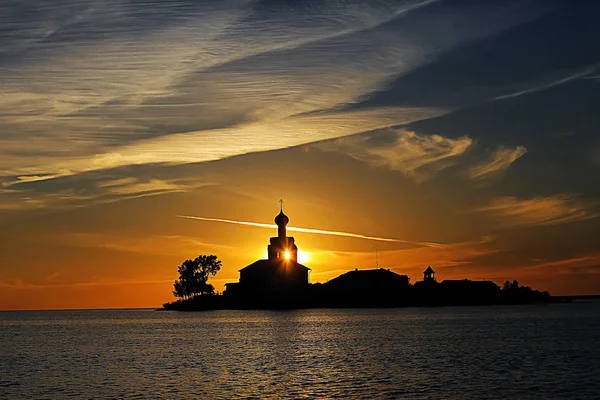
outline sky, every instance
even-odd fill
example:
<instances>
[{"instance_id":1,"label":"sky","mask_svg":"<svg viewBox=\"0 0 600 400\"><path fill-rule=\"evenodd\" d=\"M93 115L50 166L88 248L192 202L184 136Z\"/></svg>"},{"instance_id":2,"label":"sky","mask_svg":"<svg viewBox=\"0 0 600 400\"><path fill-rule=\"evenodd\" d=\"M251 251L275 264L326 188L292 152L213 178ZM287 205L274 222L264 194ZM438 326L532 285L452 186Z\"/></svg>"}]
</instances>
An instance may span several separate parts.
<instances>
[{"instance_id":1,"label":"sky","mask_svg":"<svg viewBox=\"0 0 600 400\"><path fill-rule=\"evenodd\" d=\"M273 223L281 197L305 264L311 268L310 282L324 282L350 269L380 266L419 280L429 264L441 279L490 279L499 284L508 279L559 295L600 293L600 2L551 0L261 1L98 1L2 1L0 13L0 309L38 309L120 307L156 307L171 299L179 263L200 254L217 254L224 264L212 281L217 290L239 278L238 270L265 255L269 237L277 235Z\"/></svg>"}]
</instances>

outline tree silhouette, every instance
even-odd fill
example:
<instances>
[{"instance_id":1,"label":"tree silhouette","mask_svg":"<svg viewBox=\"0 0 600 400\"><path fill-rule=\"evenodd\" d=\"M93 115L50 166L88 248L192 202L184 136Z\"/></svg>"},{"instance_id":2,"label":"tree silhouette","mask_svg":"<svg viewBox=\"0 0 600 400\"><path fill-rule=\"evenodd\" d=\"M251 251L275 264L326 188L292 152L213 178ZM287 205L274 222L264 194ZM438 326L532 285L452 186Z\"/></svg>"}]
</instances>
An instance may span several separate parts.
<instances>
[{"instance_id":1,"label":"tree silhouette","mask_svg":"<svg viewBox=\"0 0 600 400\"><path fill-rule=\"evenodd\" d=\"M177 298L187 299L204 294L214 294L214 289L213 285L207 283L209 276L213 276L220 270L222 263L215 255L200 255L193 260L187 259L178 267L179 279L174 282L174 289L173 293Z\"/></svg>"},{"instance_id":2,"label":"tree silhouette","mask_svg":"<svg viewBox=\"0 0 600 400\"><path fill-rule=\"evenodd\" d=\"M503 290L515 290L515 291L519 289L519 284L517 280L515 280L511 283L510 281L505 281L503 285Z\"/></svg>"}]
</instances>

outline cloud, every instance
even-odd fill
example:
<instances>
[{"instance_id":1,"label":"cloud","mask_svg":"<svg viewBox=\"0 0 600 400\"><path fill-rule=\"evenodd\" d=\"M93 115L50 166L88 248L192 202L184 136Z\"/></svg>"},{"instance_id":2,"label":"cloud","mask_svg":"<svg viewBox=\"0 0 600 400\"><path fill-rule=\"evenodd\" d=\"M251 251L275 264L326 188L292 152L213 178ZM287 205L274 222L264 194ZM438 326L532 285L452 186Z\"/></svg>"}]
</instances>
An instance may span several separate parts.
<instances>
[{"instance_id":1,"label":"cloud","mask_svg":"<svg viewBox=\"0 0 600 400\"><path fill-rule=\"evenodd\" d=\"M206 186L214 185L217 183L200 180L196 177L180 177L171 179L140 176L136 177L132 176L119 178L110 177L88 176L83 178L64 176L66 177L53 177L53 181L30 179L19 180L17 184L8 185L8 188L0 188L0 210L9 210L13 211L39 209L53 209L85 206L102 203L109 203L121 200L160 195L170 193L191 191Z\"/></svg>"},{"instance_id":2,"label":"cloud","mask_svg":"<svg viewBox=\"0 0 600 400\"><path fill-rule=\"evenodd\" d=\"M559 271L564 272L570 272L574 270L578 270L585 267L593 267L600 268L600 253L587 253L589 254L580 255L569 258L556 260L537 263L532 266L523 266L522 268L532 269L532 268L555 272Z\"/></svg>"},{"instance_id":3,"label":"cloud","mask_svg":"<svg viewBox=\"0 0 600 400\"><path fill-rule=\"evenodd\" d=\"M434 0L355 2L328 1L316 7L311 3L294 5L293 13L288 6L274 2L182 2L166 8L161 2L145 2L142 10L130 3L110 7L87 0L74 7L63 2L49 4L33 0L26 13L16 6L7 6L12 28L0 41L7 49L2 60L3 81L0 86L0 178L34 181L130 165L154 163L189 163L210 161L253 152L273 150L374 130L440 114L440 110L425 114L412 107L394 107L362 112L329 112L321 118L307 115L354 102L360 97L384 88L392 78L430 62L438 53L505 28L521 19L509 7L477 6L477 27L459 21L473 20L456 8L442 20L438 9L449 10L443 2Z\"/></svg>"},{"instance_id":4,"label":"cloud","mask_svg":"<svg viewBox=\"0 0 600 400\"><path fill-rule=\"evenodd\" d=\"M513 149L501 147L495 151L490 160L472 167L468 171L468 176L472 179L483 179L495 175L504 171L505 170L520 157L527 153L527 149L523 146L518 146Z\"/></svg>"},{"instance_id":5,"label":"cloud","mask_svg":"<svg viewBox=\"0 0 600 400\"><path fill-rule=\"evenodd\" d=\"M528 199L520 199L516 197L503 197L495 199L487 206L477 209L478 212L485 212L501 219L501 225L509 227L544 226L587 220L600 216L598 212L593 211L593 204L578 199L570 195L563 194L544 197L535 197Z\"/></svg>"},{"instance_id":6,"label":"cloud","mask_svg":"<svg viewBox=\"0 0 600 400\"><path fill-rule=\"evenodd\" d=\"M137 236L133 237L129 236L97 233L75 232L62 235L54 235L47 239L53 243L60 244L67 243L71 246L87 247L94 248L102 248L116 251L160 255L169 255L178 256L195 252L199 249L206 249L206 251L217 248L231 250L230 246L214 243L207 243L192 237L177 235L155 235Z\"/></svg>"},{"instance_id":7,"label":"cloud","mask_svg":"<svg viewBox=\"0 0 600 400\"><path fill-rule=\"evenodd\" d=\"M15 182L34 181L123 166L151 163L189 163L215 160L251 152L273 150L355 133L408 120L402 111L381 115L331 116L332 125L323 118L289 118L296 114L329 108L376 88L391 75L419 62L421 53L419 44L382 42L365 53L364 43L368 38L348 40L349 35L374 29L383 24L434 2L430 0L392 3L347 4L343 2L329 2L321 7L298 5L292 14L287 6L257 4L253 2L193 3L166 7L161 2L149 2L139 11L136 4L119 7L107 7L84 1L72 10L60 2L50 5L34 1L27 14L9 6L13 27L4 39L10 39L10 51L3 53L3 81L0 85L0 178L13 176ZM362 55L348 60L350 51ZM402 55L402 64L394 63ZM331 17L322 18L323 11Z\"/></svg>"},{"instance_id":8,"label":"cloud","mask_svg":"<svg viewBox=\"0 0 600 400\"><path fill-rule=\"evenodd\" d=\"M79 205L90 202L96 197L79 189L63 189L51 192L37 192L29 188L24 190L15 190L4 193L0 192L0 210L9 210L13 211L26 210L43 209L56 206L61 207Z\"/></svg>"},{"instance_id":9,"label":"cloud","mask_svg":"<svg viewBox=\"0 0 600 400\"><path fill-rule=\"evenodd\" d=\"M455 139L446 138L439 135L421 135L401 129L392 129L381 132L377 132L367 135L359 135L340 139L319 144L319 148L328 151L340 151L359 161L366 162L376 167L385 167L401 172L414 178L419 181L426 180L442 169L454 164L456 157L465 153L472 143L471 139L467 137L462 137Z\"/></svg>"},{"instance_id":10,"label":"cloud","mask_svg":"<svg viewBox=\"0 0 600 400\"><path fill-rule=\"evenodd\" d=\"M179 192L189 190L191 187L187 185L174 183L159 179L151 179L147 181L140 181L134 178L124 178L122 179L106 182L100 185L101 187L106 188L107 192L119 195L146 194L154 193L155 194L170 192Z\"/></svg>"},{"instance_id":11,"label":"cloud","mask_svg":"<svg viewBox=\"0 0 600 400\"><path fill-rule=\"evenodd\" d=\"M354 238L386 242L398 242L415 243L402 240L396 239L371 236L354 233L316 229L309 228L291 227L287 227L288 231L318 234ZM269 224L245 221L239 221L226 219L189 216L185 216L181 215L176 217L211 222L217 222L249 226L272 229L278 227L273 224Z\"/></svg>"},{"instance_id":12,"label":"cloud","mask_svg":"<svg viewBox=\"0 0 600 400\"><path fill-rule=\"evenodd\" d=\"M255 122L233 128L188 132L143 140L89 156L57 156L53 158L21 159L10 157L0 160L0 166L3 170L3 177L15 177L4 185L39 181L87 172L117 168L125 166L161 163L180 164L212 161L253 152L275 150L357 133L399 123L405 123L440 114L440 110L407 108L369 111L347 115L318 115L296 118L292 117L281 120Z\"/></svg>"},{"instance_id":13,"label":"cloud","mask_svg":"<svg viewBox=\"0 0 600 400\"><path fill-rule=\"evenodd\" d=\"M557 80L531 87L526 89L511 93L495 97L491 100L494 101L509 99L549 89L572 81L578 79L583 79L581 78L589 79L589 75L594 73L598 67L597 64L580 71Z\"/></svg>"}]
</instances>

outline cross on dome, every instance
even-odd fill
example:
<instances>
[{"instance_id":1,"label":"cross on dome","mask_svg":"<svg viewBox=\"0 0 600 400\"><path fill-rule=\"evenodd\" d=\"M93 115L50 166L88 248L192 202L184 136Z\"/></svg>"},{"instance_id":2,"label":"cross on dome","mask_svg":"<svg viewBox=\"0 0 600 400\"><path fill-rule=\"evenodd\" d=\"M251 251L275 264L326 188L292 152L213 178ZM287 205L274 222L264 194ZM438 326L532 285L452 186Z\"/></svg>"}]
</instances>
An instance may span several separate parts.
<instances>
[{"instance_id":1,"label":"cross on dome","mask_svg":"<svg viewBox=\"0 0 600 400\"><path fill-rule=\"evenodd\" d=\"M286 237L286 226L289 222L289 218L283 212L283 199L280 199L280 213L276 216L274 221L278 227L278 235L281 239L282 238Z\"/></svg>"}]
</instances>

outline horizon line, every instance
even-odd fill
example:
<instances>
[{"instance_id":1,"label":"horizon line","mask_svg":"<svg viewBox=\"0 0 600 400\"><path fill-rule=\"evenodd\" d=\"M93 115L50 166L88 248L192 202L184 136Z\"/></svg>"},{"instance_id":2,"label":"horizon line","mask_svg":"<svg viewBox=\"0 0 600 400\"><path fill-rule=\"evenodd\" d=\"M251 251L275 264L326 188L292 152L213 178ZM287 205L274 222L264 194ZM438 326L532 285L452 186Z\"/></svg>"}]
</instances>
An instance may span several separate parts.
<instances>
[{"instance_id":1,"label":"horizon line","mask_svg":"<svg viewBox=\"0 0 600 400\"><path fill-rule=\"evenodd\" d=\"M0 312L48 312L91 311L164 311L160 306L130 307L112 307L107 307L74 308L50 308L46 309L36 308L0 308ZM554 298L558 298L563 297L577 299L583 299L591 297L593 298L600 297L600 293L595 294L575 294L577 295L566 294L550 295Z\"/></svg>"}]
</instances>

